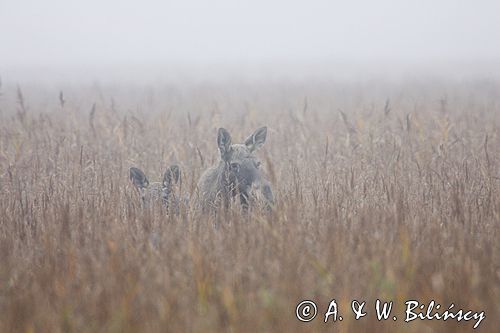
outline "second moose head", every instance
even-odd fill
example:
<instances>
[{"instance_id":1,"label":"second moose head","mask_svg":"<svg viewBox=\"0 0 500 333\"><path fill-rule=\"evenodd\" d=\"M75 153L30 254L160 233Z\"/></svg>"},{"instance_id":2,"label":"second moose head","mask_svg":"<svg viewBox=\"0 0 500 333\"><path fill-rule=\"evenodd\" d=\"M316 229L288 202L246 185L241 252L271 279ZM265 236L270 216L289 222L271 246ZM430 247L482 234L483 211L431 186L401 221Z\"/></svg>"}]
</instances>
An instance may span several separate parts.
<instances>
[{"instance_id":1,"label":"second moose head","mask_svg":"<svg viewBox=\"0 0 500 333\"><path fill-rule=\"evenodd\" d=\"M176 209L178 198L177 199L173 190L174 184L178 183L180 178L180 170L177 165L173 165L168 168L164 174L162 182L152 182L150 183L143 171L135 167L131 167L129 171L130 173L130 179L139 193L144 205L147 206L154 202L162 202L167 207L173 207Z\"/></svg>"}]
</instances>

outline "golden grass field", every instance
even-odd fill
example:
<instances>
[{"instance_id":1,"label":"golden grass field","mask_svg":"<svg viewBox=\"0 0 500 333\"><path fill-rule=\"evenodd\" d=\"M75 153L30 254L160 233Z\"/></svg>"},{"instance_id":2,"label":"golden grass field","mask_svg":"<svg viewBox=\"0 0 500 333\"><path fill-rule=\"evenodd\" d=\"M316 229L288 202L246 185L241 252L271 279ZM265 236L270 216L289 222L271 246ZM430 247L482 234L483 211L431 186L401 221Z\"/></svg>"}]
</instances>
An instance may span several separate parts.
<instances>
[{"instance_id":1,"label":"golden grass field","mask_svg":"<svg viewBox=\"0 0 500 333\"><path fill-rule=\"evenodd\" d=\"M414 299L426 304L432 299L446 307L452 302L459 308L486 312L477 332L497 332L500 307L500 84L493 80L445 81L431 79L393 82L257 81L140 84L32 85L3 82L0 101L0 332L471 332L474 321L404 321L404 301ZM237 206L216 216L185 208L180 215L169 215L158 205L144 210L128 177L129 166L141 167L152 181L159 181L166 167L177 162L182 171L181 195L195 194L196 182L205 168L217 162L216 128L226 127L238 143L263 124L269 127L266 145L257 153L272 184L278 202L270 214L254 210L242 215ZM303 299L315 300L319 309L318 317L308 324L297 321L294 308ZM376 321L373 304L376 299L393 300L398 320ZM324 323L322 317L331 299L338 302L343 321ZM356 321L349 306L352 299L367 301L368 316ZM151 245L151 235L158 235L158 247Z\"/></svg>"}]
</instances>

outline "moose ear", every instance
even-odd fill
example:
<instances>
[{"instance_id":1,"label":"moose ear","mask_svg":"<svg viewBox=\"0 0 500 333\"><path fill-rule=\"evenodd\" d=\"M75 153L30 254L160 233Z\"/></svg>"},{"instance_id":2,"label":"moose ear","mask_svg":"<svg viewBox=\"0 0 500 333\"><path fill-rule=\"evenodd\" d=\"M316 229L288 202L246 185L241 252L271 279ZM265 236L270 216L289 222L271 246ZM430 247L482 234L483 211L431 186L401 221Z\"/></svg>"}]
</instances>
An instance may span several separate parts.
<instances>
[{"instance_id":1,"label":"moose ear","mask_svg":"<svg viewBox=\"0 0 500 333\"><path fill-rule=\"evenodd\" d=\"M168 187L173 183L177 184L180 178L180 168L176 165L171 165L167 170L164 175L163 180L163 185L164 187Z\"/></svg>"},{"instance_id":2,"label":"moose ear","mask_svg":"<svg viewBox=\"0 0 500 333\"><path fill-rule=\"evenodd\" d=\"M144 188L148 186L149 182L147 178L143 172L139 169L131 166L130 171L130 179L134 185L138 188Z\"/></svg>"},{"instance_id":3,"label":"moose ear","mask_svg":"<svg viewBox=\"0 0 500 333\"><path fill-rule=\"evenodd\" d=\"M221 158L225 161L228 160L231 147L231 137L229 133L226 129L222 128L219 128L218 133L217 142L219 150L221 154Z\"/></svg>"},{"instance_id":4,"label":"moose ear","mask_svg":"<svg viewBox=\"0 0 500 333\"><path fill-rule=\"evenodd\" d=\"M267 132L267 127L265 126L258 129L250 136L245 140L245 144L251 152L252 152L258 149L263 145L266 140Z\"/></svg>"}]
</instances>

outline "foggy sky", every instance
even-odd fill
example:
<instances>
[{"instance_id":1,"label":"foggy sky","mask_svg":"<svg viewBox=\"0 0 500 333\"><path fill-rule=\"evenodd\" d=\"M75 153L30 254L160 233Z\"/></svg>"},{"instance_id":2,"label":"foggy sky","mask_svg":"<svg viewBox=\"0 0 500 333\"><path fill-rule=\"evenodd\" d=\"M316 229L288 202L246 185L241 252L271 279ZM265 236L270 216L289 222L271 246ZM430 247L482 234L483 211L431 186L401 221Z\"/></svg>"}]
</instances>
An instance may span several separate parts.
<instances>
[{"instance_id":1,"label":"foggy sky","mask_svg":"<svg viewBox=\"0 0 500 333\"><path fill-rule=\"evenodd\" d=\"M380 63L415 64L451 63L485 64L500 59L500 0L431 0L327 1L257 0L247 1L225 0L198 1L190 0L168 1L89 0L85 1L51 0L0 0L0 72L15 68L52 68L77 66L149 66L175 64L186 66L203 66L207 64L256 65L302 64L311 65L332 62L359 64L364 63L376 66Z\"/></svg>"}]
</instances>

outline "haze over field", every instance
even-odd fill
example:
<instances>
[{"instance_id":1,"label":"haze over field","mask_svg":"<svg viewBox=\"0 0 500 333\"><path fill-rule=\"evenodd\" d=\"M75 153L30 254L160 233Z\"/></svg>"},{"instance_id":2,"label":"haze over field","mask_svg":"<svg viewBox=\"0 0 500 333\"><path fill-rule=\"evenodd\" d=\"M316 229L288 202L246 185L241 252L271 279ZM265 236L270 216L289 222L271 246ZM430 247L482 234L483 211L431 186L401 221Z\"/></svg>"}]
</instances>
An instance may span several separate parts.
<instances>
[{"instance_id":1,"label":"haze over field","mask_svg":"<svg viewBox=\"0 0 500 333\"><path fill-rule=\"evenodd\" d=\"M132 1L0 0L0 332L126 332L356 332L463 333L499 331L500 302L500 0L252 1L224 0ZM407 320L407 301L420 302L419 315L437 314L454 308L456 319ZM374 311L378 299L395 304L388 320L378 320ZM351 301L366 301L367 316L359 320L351 310ZM332 298L338 302L340 319L323 321ZM318 312L305 311L303 299L316 302ZM298 314L312 314L307 323ZM473 320L466 313L480 315Z\"/></svg>"},{"instance_id":2,"label":"haze over field","mask_svg":"<svg viewBox=\"0 0 500 333\"><path fill-rule=\"evenodd\" d=\"M376 75L413 75L422 73L458 77L466 75L497 76L500 72L500 21L498 17L500 2L493 0L467 1L444 0L440 1L398 1L394 0L370 1L231 1L227 0L207 1L104 1L91 0L83 2L21 0L0 2L0 74L7 79L38 79L42 78L71 79L78 77L89 79L113 77L118 79L129 78L133 79L179 75L219 77L223 74L237 76L260 76L272 74L280 76L323 75L342 77Z\"/></svg>"}]
</instances>

